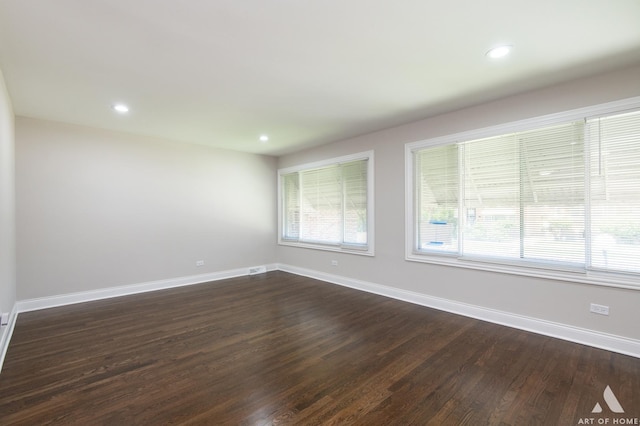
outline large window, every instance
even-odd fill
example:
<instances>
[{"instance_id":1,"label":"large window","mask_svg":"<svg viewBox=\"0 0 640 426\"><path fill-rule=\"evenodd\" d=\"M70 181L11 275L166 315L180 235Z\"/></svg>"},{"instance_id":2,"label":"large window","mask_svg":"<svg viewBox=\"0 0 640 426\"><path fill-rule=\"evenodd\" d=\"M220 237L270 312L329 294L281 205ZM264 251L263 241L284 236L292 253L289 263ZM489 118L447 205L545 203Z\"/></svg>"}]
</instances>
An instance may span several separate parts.
<instances>
[{"instance_id":1,"label":"large window","mask_svg":"<svg viewBox=\"0 0 640 426\"><path fill-rule=\"evenodd\" d=\"M307 165L279 170L280 230L279 243L285 244L366 254L373 254L372 214L373 210L373 152L366 152Z\"/></svg>"},{"instance_id":2,"label":"large window","mask_svg":"<svg viewBox=\"0 0 640 426\"><path fill-rule=\"evenodd\" d=\"M639 101L635 100L487 129L407 145L408 259L529 274L536 271L555 270L566 275L601 276L593 280L613 279L637 285L640 272L640 119Z\"/></svg>"}]
</instances>

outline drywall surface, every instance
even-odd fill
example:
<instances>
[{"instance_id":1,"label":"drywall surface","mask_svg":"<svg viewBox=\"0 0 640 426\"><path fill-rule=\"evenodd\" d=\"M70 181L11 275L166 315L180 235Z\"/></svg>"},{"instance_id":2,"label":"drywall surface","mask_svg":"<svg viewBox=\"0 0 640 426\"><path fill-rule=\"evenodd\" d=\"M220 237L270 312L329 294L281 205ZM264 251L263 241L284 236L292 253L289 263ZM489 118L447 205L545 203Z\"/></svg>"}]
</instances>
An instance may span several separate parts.
<instances>
[{"instance_id":1,"label":"drywall surface","mask_svg":"<svg viewBox=\"0 0 640 426\"><path fill-rule=\"evenodd\" d=\"M17 253L17 299L23 300L209 273L271 263L275 261L275 158L174 142L46 121L16 117ZM198 267L196 261L204 261L204 265Z\"/></svg>"},{"instance_id":2,"label":"drywall surface","mask_svg":"<svg viewBox=\"0 0 640 426\"><path fill-rule=\"evenodd\" d=\"M507 98L400 126L292 154L279 158L279 169L368 150L375 151L375 257L369 257L285 246L278 246L278 263L411 291L515 314L640 340L640 291L595 285L545 279L413 262L405 260L405 144L426 139L615 101L640 95L640 65ZM610 316L595 315L589 312L590 302L610 306ZM332 266L331 260L338 260L338 266Z\"/></svg>"},{"instance_id":3,"label":"drywall surface","mask_svg":"<svg viewBox=\"0 0 640 426\"><path fill-rule=\"evenodd\" d=\"M11 311L16 300L16 274L15 261L16 257L15 240L15 187L14 183L15 175L14 134L14 116L10 98L0 69L0 312L7 313Z\"/></svg>"}]
</instances>

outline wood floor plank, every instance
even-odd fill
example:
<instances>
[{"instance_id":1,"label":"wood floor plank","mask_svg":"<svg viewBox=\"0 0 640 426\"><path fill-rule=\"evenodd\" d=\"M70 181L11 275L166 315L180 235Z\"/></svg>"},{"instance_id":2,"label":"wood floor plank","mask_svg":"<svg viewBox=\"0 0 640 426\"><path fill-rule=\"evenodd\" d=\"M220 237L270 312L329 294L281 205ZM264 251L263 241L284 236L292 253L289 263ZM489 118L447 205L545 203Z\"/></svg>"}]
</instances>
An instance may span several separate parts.
<instances>
[{"instance_id":1,"label":"wood floor plank","mask_svg":"<svg viewBox=\"0 0 640 426\"><path fill-rule=\"evenodd\" d=\"M479 425L576 425L585 418L617 420L640 419L640 359L630 357L422 307L282 272L270 273L19 314L0 379L0 425L68 424L97 425L223 424L228 425L407 425ZM612 413L602 398L605 387L610 386L626 412L621 414ZM605 408L602 414L590 413L597 402Z\"/></svg>"}]
</instances>

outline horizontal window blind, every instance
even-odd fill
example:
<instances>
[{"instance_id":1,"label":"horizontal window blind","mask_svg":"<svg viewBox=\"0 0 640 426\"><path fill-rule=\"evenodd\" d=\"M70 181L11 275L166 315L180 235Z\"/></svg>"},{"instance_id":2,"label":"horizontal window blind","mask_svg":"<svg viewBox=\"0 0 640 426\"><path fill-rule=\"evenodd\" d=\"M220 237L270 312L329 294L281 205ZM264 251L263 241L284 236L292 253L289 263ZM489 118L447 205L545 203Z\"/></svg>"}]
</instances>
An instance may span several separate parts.
<instances>
[{"instance_id":1,"label":"horizontal window blind","mask_svg":"<svg viewBox=\"0 0 640 426\"><path fill-rule=\"evenodd\" d=\"M590 153L591 236L591 268L599 270L612 271L640 272L640 110L628 113L592 119L587 122Z\"/></svg>"},{"instance_id":2,"label":"horizontal window blind","mask_svg":"<svg viewBox=\"0 0 640 426\"><path fill-rule=\"evenodd\" d=\"M584 120L525 132L518 133L518 143L520 150L520 181L521 187L520 202L522 227L521 232L521 258L570 263L584 265L585 249L585 169L584 146Z\"/></svg>"},{"instance_id":3,"label":"horizontal window blind","mask_svg":"<svg viewBox=\"0 0 640 426\"><path fill-rule=\"evenodd\" d=\"M342 186L341 167L333 166L310 171L300 172L300 203L301 207L300 220L300 240L311 242L321 242L333 244L338 244L341 240L341 231L340 227L342 216Z\"/></svg>"},{"instance_id":4,"label":"horizontal window blind","mask_svg":"<svg viewBox=\"0 0 640 426\"><path fill-rule=\"evenodd\" d=\"M348 247L358 249L367 249L368 242L368 158L292 172L281 176L282 212L282 232L281 239L285 241Z\"/></svg>"},{"instance_id":5,"label":"horizontal window blind","mask_svg":"<svg viewBox=\"0 0 640 426\"><path fill-rule=\"evenodd\" d=\"M283 188L282 194L283 198L283 207L284 216L283 220L284 226L283 233L286 239L297 240L300 238L300 185L298 173L293 173L283 176L282 184Z\"/></svg>"},{"instance_id":6,"label":"horizontal window blind","mask_svg":"<svg viewBox=\"0 0 640 426\"><path fill-rule=\"evenodd\" d=\"M459 196L458 145L447 145L419 152L415 155L416 185L416 207L418 248L446 253L458 253L458 202Z\"/></svg>"},{"instance_id":7,"label":"horizontal window blind","mask_svg":"<svg viewBox=\"0 0 640 426\"><path fill-rule=\"evenodd\" d=\"M516 135L511 134L475 141L462 144L464 169L464 211L466 220L463 237L463 254L468 255L483 255L516 258L520 256L520 177L520 150Z\"/></svg>"},{"instance_id":8,"label":"horizontal window blind","mask_svg":"<svg viewBox=\"0 0 640 426\"><path fill-rule=\"evenodd\" d=\"M367 219L368 215L367 206L367 161L357 161L342 165L344 218L343 223L343 243L350 245L367 245Z\"/></svg>"},{"instance_id":9,"label":"horizontal window blind","mask_svg":"<svg viewBox=\"0 0 640 426\"><path fill-rule=\"evenodd\" d=\"M463 246L465 255L494 256L527 260L539 260L584 263L584 185L583 120L550 127L466 142L461 144L464 151L464 207L466 215Z\"/></svg>"}]
</instances>

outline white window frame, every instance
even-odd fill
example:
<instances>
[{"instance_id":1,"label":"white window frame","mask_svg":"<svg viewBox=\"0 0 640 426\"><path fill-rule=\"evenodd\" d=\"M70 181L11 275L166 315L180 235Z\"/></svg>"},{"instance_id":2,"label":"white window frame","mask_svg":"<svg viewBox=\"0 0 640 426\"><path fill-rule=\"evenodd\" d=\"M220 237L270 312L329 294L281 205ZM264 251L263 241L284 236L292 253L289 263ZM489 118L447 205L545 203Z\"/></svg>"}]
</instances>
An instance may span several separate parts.
<instances>
[{"instance_id":1,"label":"white window frame","mask_svg":"<svg viewBox=\"0 0 640 426\"><path fill-rule=\"evenodd\" d=\"M278 170L278 245L306 248L369 256L374 256L374 182L374 150L367 151L289 167ZM367 160L367 246L362 248L350 245L315 243L309 242L293 241L283 238L284 221L283 212L283 205L284 201L282 192L283 182L283 176L292 173L321 168L339 164L352 162L359 160Z\"/></svg>"},{"instance_id":2,"label":"white window frame","mask_svg":"<svg viewBox=\"0 0 640 426\"><path fill-rule=\"evenodd\" d=\"M525 276L640 290L640 279L637 274L630 274L595 271L587 269L575 270L564 266L555 267L551 264L537 263L529 265L525 262L513 263L508 260L467 258L457 255L419 252L415 249L417 234L415 204L415 179L414 152L422 149L540 128L582 119L640 108L640 96L622 100L503 124L409 143L405 146L405 259L409 261L427 263ZM589 187L587 169L585 185Z\"/></svg>"}]
</instances>

